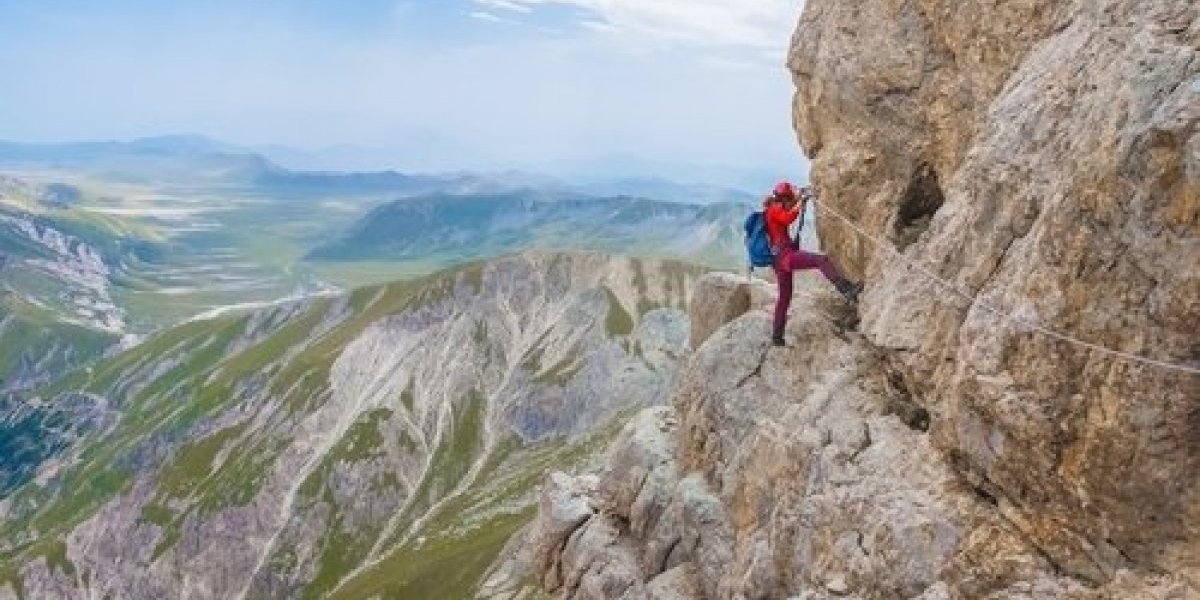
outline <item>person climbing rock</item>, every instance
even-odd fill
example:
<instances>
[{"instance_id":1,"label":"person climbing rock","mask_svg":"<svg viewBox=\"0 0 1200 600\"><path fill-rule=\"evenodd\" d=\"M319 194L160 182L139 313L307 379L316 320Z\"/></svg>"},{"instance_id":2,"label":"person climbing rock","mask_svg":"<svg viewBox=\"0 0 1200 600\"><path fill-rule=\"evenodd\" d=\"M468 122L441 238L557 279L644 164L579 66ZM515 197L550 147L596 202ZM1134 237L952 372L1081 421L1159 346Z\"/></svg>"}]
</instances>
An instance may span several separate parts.
<instances>
[{"instance_id":1,"label":"person climbing rock","mask_svg":"<svg viewBox=\"0 0 1200 600\"><path fill-rule=\"evenodd\" d=\"M793 239L789 232L791 224L804 213L806 200L810 193L807 188L801 188L800 194L791 183L786 181L778 184L764 203L764 212L767 234L775 257L773 267L777 278L778 294L773 321L772 343L777 346L784 346L784 331L793 293L793 273L800 270L817 269L850 303L856 303L863 284L851 282L843 276L826 255L799 250L799 238Z\"/></svg>"}]
</instances>

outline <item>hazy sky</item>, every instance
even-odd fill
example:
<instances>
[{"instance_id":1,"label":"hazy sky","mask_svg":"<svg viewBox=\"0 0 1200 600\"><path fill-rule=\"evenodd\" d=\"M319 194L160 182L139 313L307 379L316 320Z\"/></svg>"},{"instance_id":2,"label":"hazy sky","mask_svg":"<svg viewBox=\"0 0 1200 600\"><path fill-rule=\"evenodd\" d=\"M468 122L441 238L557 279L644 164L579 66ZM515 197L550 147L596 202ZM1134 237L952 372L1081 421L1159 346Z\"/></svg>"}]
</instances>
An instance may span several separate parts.
<instances>
[{"instance_id":1,"label":"hazy sky","mask_svg":"<svg viewBox=\"0 0 1200 600\"><path fill-rule=\"evenodd\" d=\"M168 133L198 133L246 145L278 144L311 149L340 145L387 149L397 168L438 168L546 164L619 155L664 161L797 169L801 160L790 125L791 80L782 63L802 0L47 0L0 3L0 138L20 140L119 139Z\"/></svg>"}]
</instances>

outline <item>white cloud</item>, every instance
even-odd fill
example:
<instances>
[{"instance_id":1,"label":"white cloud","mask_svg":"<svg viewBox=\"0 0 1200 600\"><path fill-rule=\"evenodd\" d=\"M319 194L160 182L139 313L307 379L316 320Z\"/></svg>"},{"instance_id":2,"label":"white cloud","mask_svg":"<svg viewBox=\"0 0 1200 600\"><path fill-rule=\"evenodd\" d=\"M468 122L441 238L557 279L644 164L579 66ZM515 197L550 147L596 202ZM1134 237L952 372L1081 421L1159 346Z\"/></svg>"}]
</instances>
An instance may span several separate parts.
<instances>
[{"instance_id":1,"label":"white cloud","mask_svg":"<svg viewBox=\"0 0 1200 600\"><path fill-rule=\"evenodd\" d=\"M601 33L612 33L621 32L620 28L608 22L589 19L579 23L580 26Z\"/></svg>"},{"instance_id":2,"label":"white cloud","mask_svg":"<svg viewBox=\"0 0 1200 600\"><path fill-rule=\"evenodd\" d=\"M484 21L499 23L513 23L510 19L503 18L492 13L484 11L474 11L467 14L472 18Z\"/></svg>"},{"instance_id":3,"label":"white cloud","mask_svg":"<svg viewBox=\"0 0 1200 600\"><path fill-rule=\"evenodd\" d=\"M710 45L769 50L779 50L786 44L803 5L803 0L475 0L485 4L499 3L522 6L527 9L553 4L578 7L588 13L583 24L600 22L621 31L646 35L656 39Z\"/></svg>"},{"instance_id":4,"label":"white cloud","mask_svg":"<svg viewBox=\"0 0 1200 600\"><path fill-rule=\"evenodd\" d=\"M474 0L475 3L489 8L504 10L521 13L529 13L532 9L528 6L524 4L510 0Z\"/></svg>"}]
</instances>

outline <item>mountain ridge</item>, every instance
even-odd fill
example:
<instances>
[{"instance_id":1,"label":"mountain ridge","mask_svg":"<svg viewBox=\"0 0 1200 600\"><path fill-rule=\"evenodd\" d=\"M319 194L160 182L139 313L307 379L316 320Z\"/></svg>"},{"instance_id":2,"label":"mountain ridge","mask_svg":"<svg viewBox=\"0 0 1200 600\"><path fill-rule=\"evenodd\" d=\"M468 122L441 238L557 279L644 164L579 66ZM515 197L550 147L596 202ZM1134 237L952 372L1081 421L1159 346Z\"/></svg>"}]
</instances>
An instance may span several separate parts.
<instances>
[{"instance_id":1,"label":"mountain ridge","mask_svg":"<svg viewBox=\"0 0 1200 600\"><path fill-rule=\"evenodd\" d=\"M596 196L632 195L677 202L706 204L751 201L756 194L727 185L674 180L649 173L635 177L603 176L567 172L558 177L515 169L431 172L383 168L362 169L324 168L311 164L301 168L288 167L271 157L283 150L236 145L196 134L176 134L137 138L126 141L34 142L0 141L0 167L15 168L38 166L84 170L132 181L163 179L166 183L208 183L265 188L284 193L307 195L338 193L370 194L384 192L421 194L449 188L464 193L500 190L512 191L528 187L554 192L586 194Z\"/></svg>"},{"instance_id":2,"label":"mountain ridge","mask_svg":"<svg viewBox=\"0 0 1200 600\"><path fill-rule=\"evenodd\" d=\"M470 265L412 282L360 289L350 294L187 324L163 331L132 349L36 391L34 408L60 405L69 397L103 399L94 429L78 431L79 440L44 458L21 488L0 502L0 598L92 593L134 598L262 596L315 597L367 589L392 597L406 590L472 590L505 541L531 514L532 490L547 468L588 462L632 409L661 402L687 345L686 307L697 268L678 263L571 254L533 252ZM448 552L459 558L443 564L418 560ZM236 541L221 532L239 531Z\"/></svg>"},{"instance_id":3,"label":"mountain ridge","mask_svg":"<svg viewBox=\"0 0 1200 600\"><path fill-rule=\"evenodd\" d=\"M574 193L521 190L514 192L471 194L438 194L401 199L375 207L338 239L312 250L307 258L322 260L371 259L399 259L441 254L474 258L511 252L533 240L534 244L551 249L573 248L596 251L616 251L638 255L680 257L722 265L740 264L742 250L740 233L735 228L746 207L734 204L691 205L631 197L601 198Z\"/></svg>"}]
</instances>

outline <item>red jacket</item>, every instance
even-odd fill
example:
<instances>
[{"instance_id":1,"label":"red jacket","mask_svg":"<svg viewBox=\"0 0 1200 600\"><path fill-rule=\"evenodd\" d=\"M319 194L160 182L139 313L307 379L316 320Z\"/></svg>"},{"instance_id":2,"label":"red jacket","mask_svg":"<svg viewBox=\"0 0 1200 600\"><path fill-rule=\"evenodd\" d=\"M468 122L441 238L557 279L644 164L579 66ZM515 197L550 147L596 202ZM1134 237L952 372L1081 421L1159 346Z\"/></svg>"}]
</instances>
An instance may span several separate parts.
<instances>
[{"instance_id":1,"label":"red jacket","mask_svg":"<svg viewBox=\"0 0 1200 600\"><path fill-rule=\"evenodd\" d=\"M765 210L766 227L768 238L772 247L778 249L791 244L791 239L789 233L789 227L801 214L803 207L799 202L791 210L787 209L778 203L771 203Z\"/></svg>"}]
</instances>

